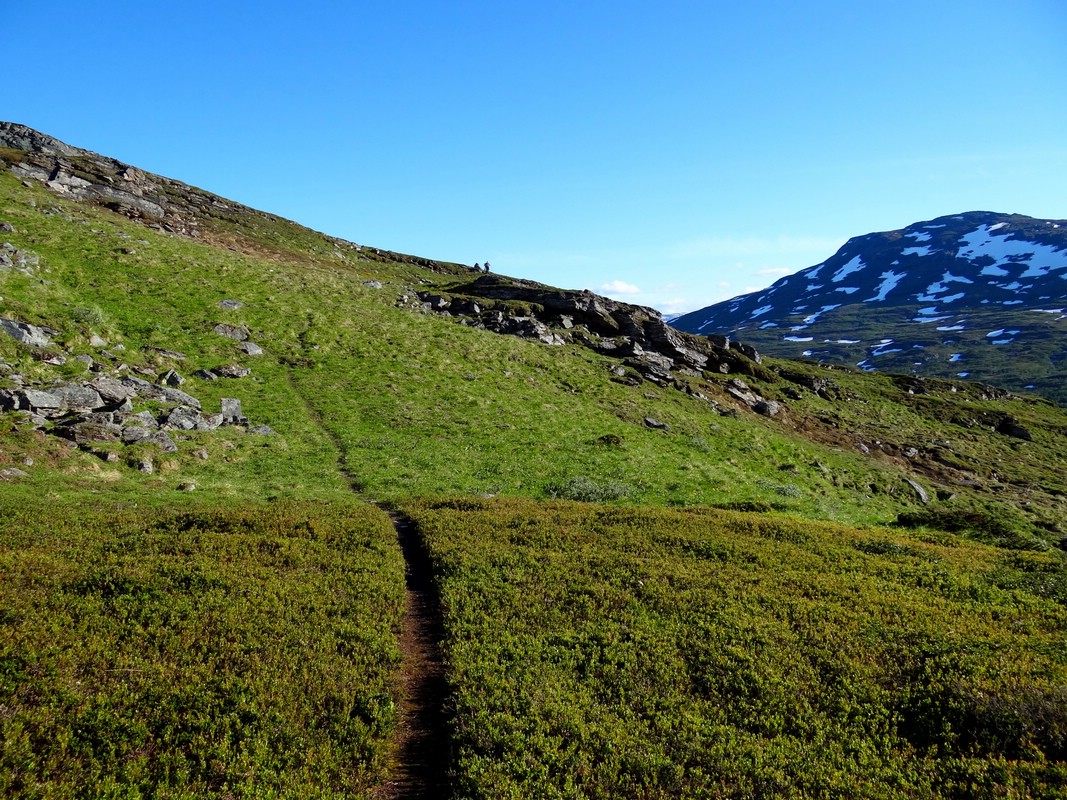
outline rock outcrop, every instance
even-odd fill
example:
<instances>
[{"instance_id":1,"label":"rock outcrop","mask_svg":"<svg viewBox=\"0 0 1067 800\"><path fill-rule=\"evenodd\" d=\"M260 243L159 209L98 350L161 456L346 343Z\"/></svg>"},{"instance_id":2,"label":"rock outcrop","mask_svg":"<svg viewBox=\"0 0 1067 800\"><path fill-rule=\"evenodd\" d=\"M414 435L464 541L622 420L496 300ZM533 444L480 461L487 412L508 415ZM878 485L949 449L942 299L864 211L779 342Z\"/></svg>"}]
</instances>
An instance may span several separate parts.
<instances>
[{"instance_id":1,"label":"rock outcrop","mask_svg":"<svg viewBox=\"0 0 1067 800\"><path fill-rule=\"evenodd\" d=\"M756 350L740 343L697 336L674 330L655 309L619 302L587 290L567 292L535 282L486 273L465 284L454 286L448 293L423 291L401 296L398 304L452 317L459 323L555 346L576 342L622 362L612 370L617 380L624 382L648 381L661 386L673 386L701 399L708 399L682 378L701 378L707 375L742 374L776 381L778 376L760 366L761 358ZM765 416L775 416L782 406L750 391L739 402Z\"/></svg>"},{"instance_id":2,"label":"rock outcrop","mask_svg":"<svg viewBox=\"0 0 1067 800\"><path fill-rule=\"evenodd\" d=\"M109 374L100 374L105 368L90 356L79 354L76 359L86 364L93 377L83 381L29 381L18 373L8 373L7 379L15 388L0 389L0 412L21 412L32 427L68 439L81 448L113 461L118 457L113 449L98 450L99 445L155 445L165 454L179 449L171 433L177 431L212 431L224 426L239 426L257 434L273 434L266 425L251 427L237 398L222 398L220 413L204 413L200 399L178 388L186 380L173 369L163 370L153 381L130 373L127 365L121 365ZM35 357L46 363L62 364L66 356L42 350L53 346L52 339L62 332L6 318L0 320L0 330L35 352ZM234 363L214 368L226 377L243 377L251 371ZM184 360L184 354L157 348L145 348L175 360ZM152 369L137 368L152 375Z\"/></svg>"}]
</instances>

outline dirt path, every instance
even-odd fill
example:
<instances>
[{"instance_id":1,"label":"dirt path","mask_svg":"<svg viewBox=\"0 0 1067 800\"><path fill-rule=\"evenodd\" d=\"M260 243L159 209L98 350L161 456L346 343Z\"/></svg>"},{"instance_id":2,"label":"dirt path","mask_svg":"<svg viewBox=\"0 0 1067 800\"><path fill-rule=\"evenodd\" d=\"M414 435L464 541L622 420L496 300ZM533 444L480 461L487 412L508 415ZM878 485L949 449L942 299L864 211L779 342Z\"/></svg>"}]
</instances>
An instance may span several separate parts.
<instances>
[{"instance_id":1,"label":"dirt path","mask_svg":"<svg viewBox=\"0 0 1067 800\"><path fill-rule=\"evenodd\" d=\"M371 793L375 800L442 799L449 797L447 779L449 745L446 714L443 704L447 691L441 648L442 626L440 603L433 583L430 559L412 521L394 511L390 513L405 560L407 605L400 645L402 658L401 669L402 688L395 760L391 770L391 780Z\"/></svg>"},{"instance_id":2,"label":"dirt path","mask_svg":"<svg viewBox=\"0 0 1067 800\"><path fill-rule=\"evenodd\" d=\"M406 609L400 641L401 663L399 714L394 753L389 769L390 780L372 790L370 796L375 800L446 800L450 795L447 778L450 749L447 718L444 704L447 688L440 644L444 635L440 601L433 582L430 558L413 522L402 514L387 510L395 529L406 567ZM362 482L348 464L342 440L324 422L321 414L303 394L287 373L290 388L303 403L310 417L330 440L336 452L337 466L352 492L368 502Z\"/></svg>"}]
</instances>

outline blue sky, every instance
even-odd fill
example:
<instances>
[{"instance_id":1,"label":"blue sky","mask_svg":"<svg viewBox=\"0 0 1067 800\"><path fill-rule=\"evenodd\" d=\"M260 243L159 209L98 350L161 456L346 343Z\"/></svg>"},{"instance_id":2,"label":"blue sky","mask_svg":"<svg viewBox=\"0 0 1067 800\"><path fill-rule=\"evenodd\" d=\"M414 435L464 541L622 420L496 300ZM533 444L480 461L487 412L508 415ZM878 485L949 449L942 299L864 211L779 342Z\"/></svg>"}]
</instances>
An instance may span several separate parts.
<instances>
[{"instance_id":1,"label":"blue sky","mask_svg":"<svg viewBox=\"0 0 1067 800\"><path fill-rule=\"evenodd\" d=\"M669 312L691 310L759 287L828 258L848 237L971 209L1067 219L1067 6L1061 0L841 2L836 0L721 2L427 1L100 3L6 1L4 60L13 67L0 94L0 118L25 124L62 139L360 243L462 263L490 260L499 271L569 288L588 288Z\"/></svg>"}]
</instances>

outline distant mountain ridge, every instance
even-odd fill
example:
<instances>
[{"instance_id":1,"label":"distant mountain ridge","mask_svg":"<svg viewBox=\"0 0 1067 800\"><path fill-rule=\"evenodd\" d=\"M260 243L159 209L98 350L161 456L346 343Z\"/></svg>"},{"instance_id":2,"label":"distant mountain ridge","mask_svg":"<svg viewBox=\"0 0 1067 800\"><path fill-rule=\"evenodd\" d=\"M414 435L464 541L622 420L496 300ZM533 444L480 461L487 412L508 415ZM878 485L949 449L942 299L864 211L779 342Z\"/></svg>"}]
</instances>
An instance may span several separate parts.
<instances>
[{"instance_id":1,"label":"distant mountain ridge","mask_svg":"<svg viewBox=\"0 0 1067 800\"><path fill-rule=\"evenodd\" d=\"M976 210L915 223L903 229L852 238L828 260L779 280L768 288L692 312L671 322L685 332L723 335L749 342L769 354L851 364L864 369L978 379L1067 400L1067 260L1067 222Z\"/></svg>"}]
</instances>

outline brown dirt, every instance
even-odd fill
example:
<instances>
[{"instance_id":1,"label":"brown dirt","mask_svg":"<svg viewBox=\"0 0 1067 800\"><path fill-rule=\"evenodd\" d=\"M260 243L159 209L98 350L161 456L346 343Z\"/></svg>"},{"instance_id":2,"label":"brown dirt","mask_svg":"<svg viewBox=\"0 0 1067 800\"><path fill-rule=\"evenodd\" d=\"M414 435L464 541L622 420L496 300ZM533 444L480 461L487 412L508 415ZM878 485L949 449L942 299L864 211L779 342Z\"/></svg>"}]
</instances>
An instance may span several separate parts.
<instances>
[{"instance_id":1,"label":"brown dirt","mask_svg":"<svg viewBox=\"0 0 1067 800\"><path fill-rule=\"evenodd\" d=\"M443 659L440 645L443 628L439 598L433 581L430 559L413 523L401 514L390 512L406 563L407 606L401 639L400 713L394 758L389 770L390 779L370 793L374 800L444 799L450 796L447 774L449 755L448 723L444 705L447 689Z\"/></svg>"}]
</instances>

